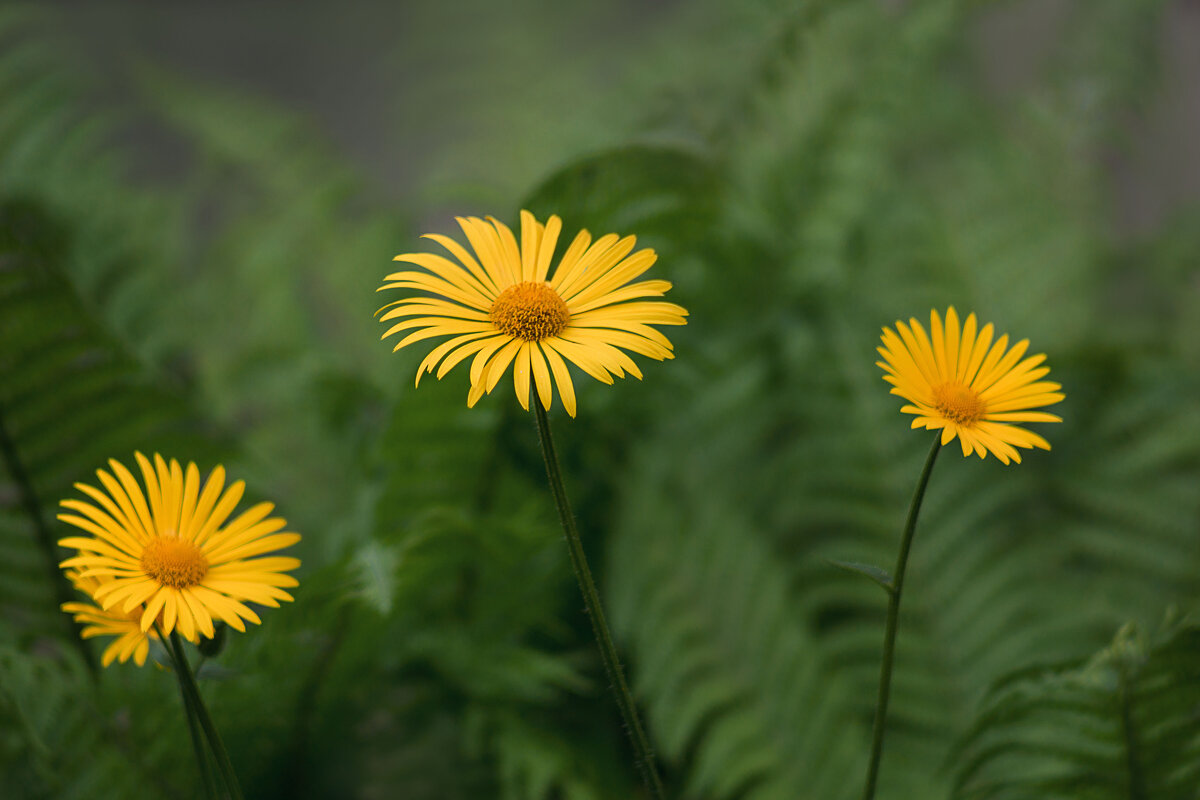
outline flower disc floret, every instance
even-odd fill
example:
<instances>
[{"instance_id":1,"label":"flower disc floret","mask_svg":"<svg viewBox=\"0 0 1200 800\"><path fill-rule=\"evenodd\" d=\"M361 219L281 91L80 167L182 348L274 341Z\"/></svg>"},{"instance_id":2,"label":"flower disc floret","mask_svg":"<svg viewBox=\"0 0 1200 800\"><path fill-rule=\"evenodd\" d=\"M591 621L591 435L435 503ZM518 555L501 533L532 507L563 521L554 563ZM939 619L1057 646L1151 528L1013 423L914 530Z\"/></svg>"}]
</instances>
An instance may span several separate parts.
<instances>
[{"instance_id":1,"label":"flower disc floret","mask_svg":"<svg viewBox=\"0 0 1200 800\"><path fill-rule=\"evenodd\" d=\"M162 585L181 589L195 586L201 583L208 571L209 565L202 551L194 544L172 535L156 537L145 544L140 561L142 568L147 575Z\"/></svg>"},{"instance_id":2,"label":"flower disc floret","mask_svg":"<svg viewBox=\"0 0 1200 800\"><path fill-rule=\"evenodd\" d=\"M958 425L971 426L978 422L986 413L986 405L977 393L969 387L957 382L948 382L933 388L934 407L941 414Z\"/></svg>"},{"instance_id":3,"label":"flower disc floret","mask_svg":"<svg viewBox=\"0 0 1200 800\"><path fill-rule=\"evenodd\" d=\"M558 335L571 319L567 305L557 293L547 284L526 281L512 285L501 292L492 305L489 315L490 319L502 333L527 342L537 342Z\"/></svg>"}]
</instances>

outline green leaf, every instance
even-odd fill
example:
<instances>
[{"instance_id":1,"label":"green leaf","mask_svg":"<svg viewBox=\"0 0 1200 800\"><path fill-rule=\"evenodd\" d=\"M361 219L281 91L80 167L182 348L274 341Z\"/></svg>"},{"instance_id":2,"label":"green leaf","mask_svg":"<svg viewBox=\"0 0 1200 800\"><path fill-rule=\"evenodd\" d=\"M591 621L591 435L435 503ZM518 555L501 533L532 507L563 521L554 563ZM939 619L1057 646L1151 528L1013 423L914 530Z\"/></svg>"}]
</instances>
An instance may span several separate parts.
<instances>
[{"instance_id":1,"label":"green leaf","mask_svg":"<svg viewBox=\"0 0 1200 800\"><path fill-rule=\"evenodd\" d=\"M400 558L397 548L386 545L376 541L370 541L358 549L354 554L349 568L355 579L356 586L355 594L378 613L385 616L391 613L396 587L396 573Z\"/></svg>"},{"instance_id":2,"label":"green leaf","mask_svg":"<svg viewBox=\"0 0 1200 800\"><path fill-rule=\"evenodd\" d=\"M884 569L874 565L857 562L832 559L826 559L827 563L846 571L859 574L873 581L890 594L894 591L894 580L890 573Z\"/></svg>"}]
</instances>

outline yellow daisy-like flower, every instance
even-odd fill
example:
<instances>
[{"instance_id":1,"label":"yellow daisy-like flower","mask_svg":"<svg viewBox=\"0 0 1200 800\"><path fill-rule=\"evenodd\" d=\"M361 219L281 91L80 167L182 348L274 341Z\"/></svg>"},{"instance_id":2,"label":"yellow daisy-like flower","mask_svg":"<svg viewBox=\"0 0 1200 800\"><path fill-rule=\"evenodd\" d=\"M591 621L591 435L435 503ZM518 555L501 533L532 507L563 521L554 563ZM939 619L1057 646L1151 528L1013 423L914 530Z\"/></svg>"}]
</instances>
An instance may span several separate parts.
<instances>
[{"instance_id":1,"label":"yellow daisy-like flower","mask_svg":"<svg viewBox=\"0 0 1200 800\"><path fill-rule=\"evenodd\" d=\"M84 626L80 635L85 639L101 636L116 636L115 640L107 646L102 657L102 665L107 667L115 660L125 664L131 657L138 666L143 666L149 653L150 639L158 639L156 631L143 631L140 626L142 611L140 606L127 614L118 610L107 611L91 603L79 602L68 602L61 605L62 610L73 615L74 620ZM102 584L94 577L83 578L77 570L68 570L66 574L77 590L91 597Z\"/></svg>"},{"instance_id":2,"label":"yellow daisy-like flower","mask_svg":"<svg viewBox=\"0 0 1200 800\"><path fill-rule=\"evenodd\" d=\"M1024 339L1008 349L1007 334L992 342L994 330L991 322L978 331L975 314L971 313L961 328L955 308L949 307L944 325L936 310L931 312L931 337L914 317L907 325L897 320L895 332L885 326L879 351L885 361L875 362L888 373L883 378L893 385L891 392L911 402L901 408L902 412L916 415L912 428L942 429L941 441L944 446L958 436L964 455L992 453L1005 464L1022 461L1017 447L1050 449L1049 443L1039 435L1013 424L1020 422L1062 422L1059 416L1035 410L1064 400L1060 384L1041 380L1050 370L1042 365L1047 356L1040 354L1022 359L1030 343Z\"/></svg>"},{"instance_id":3,"label":"yellow daisy-like flower","mask_svg":"<svg viewBox=\"0 0 1200 800\"><path fill-rule=\"evenodd\" d=\"M457 261L429 253L402 254L394 258L423 268L390 274L381 289L408 289L427 293L392 303L381 309L383 321L408 318L391 326L382 338L412 330L393 350L425 339L451 336L432 350L418 368L416 383L426 371L442 377L455 365L472 355L468 407L492 390L512 363L517 399L528 410L531 378L545 410L551 407L553 382L569 415L576 415L576 399L566 360L607 385L628 372L640 379L643 375L625 350L659 360L673 358L671 342L651 325L683 325L688 312L677 304L639 299L661 296L672 287L667 280L650 280L629 284L653 265L657 255L648 248L633 253L636 237L608 234L594 241L586 230L580 231L564 254L552 277L547 278L562 226L560 218L552 215L543 227L529 211L521 211L521 244L506 225L494 219L457 218L475 255L449 237L435 234L425 236L442 245Z\"/></svg>"},{"instance_id":4,"label":"yellow daisy-like flower","mask_svg":"<svg viewBox=\"0 0 1200 800\"><path fill-rule=\"evenodd\" d=\"M80 551L59 566L77 570L80 579L94 578L99 585L91 593L103 611L129 615L140 610L138 629L146 633L157 620L166 634L177 628L186 639L195 640L198 633L213 638L215 617L244 632L244 620L260 623L259 617L243 601L274 607L293 598L282 587L297 586L297 581L285 572L300 567L300 561L286 556L256 557L294 545L301 537L293 532L278 533L287 523L281 518L269 516L274 507L272 503L260 503L225 523L244 493L244 482L238 481L225 488L225 470L218 464L201 488L199 469L190 462L185 471L174 458L169 464L156 454L153 465L142 453L135 453L146 491L122 463L110 459L111 472L96 471L105 492L81 482L74 485L95 503L66 499L60 504L71 513L60 513L59 519L94 535L63 538L58 544Z\"/></svg>"}]
</instances>

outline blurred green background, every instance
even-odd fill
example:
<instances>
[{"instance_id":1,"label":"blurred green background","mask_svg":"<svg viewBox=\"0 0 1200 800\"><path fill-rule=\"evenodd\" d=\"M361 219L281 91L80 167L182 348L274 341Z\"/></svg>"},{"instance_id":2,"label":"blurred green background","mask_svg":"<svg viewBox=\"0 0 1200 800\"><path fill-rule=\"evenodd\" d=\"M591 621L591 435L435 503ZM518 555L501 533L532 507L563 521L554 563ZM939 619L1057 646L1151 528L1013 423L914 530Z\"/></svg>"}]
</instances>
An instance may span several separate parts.
<instances>
[{"instance_id":1,"label":"blurred green background","mask_svg":"<svg viewBox=\"0 0 1200 800\"><path fill-rule=\"evenodd\" d=\"M866 759L886 599L875 585L827 565L828 557L889 564L928 437L912 431L873 363L880 326L952 304L1043 350L1066 393L1062 425L1040 426L1055 448L1012 467L946 453L934 473L910 567L879 798L1200 798L1200 636L1187 617L1200 597L1200 21L1194 0L851 0L468 3L78 3L0 4L0 416L7 445L0 481L0 796L8 798L200 798L174 680L154 667L112 666L95 679L58 603L55 504L111 456L129 462L135 449L229 468L304 535L298 598L204 663L200 679L249 797L624 800L641 796L557 528L532 422L503 388L468 411L465 370L411 386L421 347L392 355L373 316L392 255L421 248L419 233L452 232L454 214L561 214L566 231L636 233L691 322L670 334L678 357L610 388L580 376L578 420L552 415L575 509L672 797L705 800L857 798Z\"/></svg>"}]
</instances>

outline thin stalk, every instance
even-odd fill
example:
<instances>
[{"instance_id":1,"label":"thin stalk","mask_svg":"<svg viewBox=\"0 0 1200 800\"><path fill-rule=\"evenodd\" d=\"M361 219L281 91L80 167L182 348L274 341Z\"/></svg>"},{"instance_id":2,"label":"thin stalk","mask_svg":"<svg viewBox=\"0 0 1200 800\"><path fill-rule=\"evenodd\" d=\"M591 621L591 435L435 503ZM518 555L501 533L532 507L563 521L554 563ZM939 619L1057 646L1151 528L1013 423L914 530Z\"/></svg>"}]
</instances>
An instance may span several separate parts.
<instances>
[{"instance_id":1,"label":"thin stalk","mask_svg":"<svg viewBox=\"0 0 1200 800\"><path fill-rule=\"evenodd\" d=\"M217 765L218 770L232 800L244 800L238 780L227 751L203 701L177 632L172 631L169 637L169 647L185 692L190 698L201 727L205 734Z\"/></svg>"},{"instance_id":2,"label":"thin stalk","mask_svg":"<svg viewBox=\"0 0 1200 800\"><path fill-rule=\"evenodd\" d=\"M889 602L877 700L873 728L871 756L862 800L870 800L874 797L884 738L885 726L889 700L900 605L908 557L915 531L917 519L931 473L941 446L941 431L937 431L911 502L902 537L900 549L889 592Z\"/></svg>"},{"instance_id":3,"label":"thin stalk","mask_svg":"<svg viewBox=\"0 0 1200 800\"><path fill-rule=\"evenodd\" d=\"M176 660L174 652L162 632L161 627L155 624L160 639L176 666L175 669L184 706L192 745L197 764L205 787L206 795L211 800L221 800L211 770L211 766L207 752L201 739L201 732L197 719L197 713L195 709Z\"/></svg>"},{"instance_id":4,"label":"thin stalk","mask_svg":"<svg viewBox=\"0 0 1200 800\"><path fill-rule=\"evenodd\" d=\"M635 763L653 798L660 800L664 798L664 789L656 768L655 759L642 725L631 693L628 687L575 523L563 482L560 465L556 453L546 412L535 397L533 404L535 408L540 441L549 483L559 514L574 571L578 581L595 637L601 653L607 677L635 752Z\"/></svg>"},{"instance_id":5,"label":"thin stalk","mask_svg":"<svg viewBox=\"0 0 1200 800\"><path fill-rule=\"evenodd\" d=\"M211 769L210 761L201 738L201 732L194 713L190 710L190 704L187 699L187 693L181 685L181 692L185 702L189 707L187 717L190 738L192 743L194 753L205 788L206 795L212 800L221 800Z\"/></svg>"}]
</instances>

